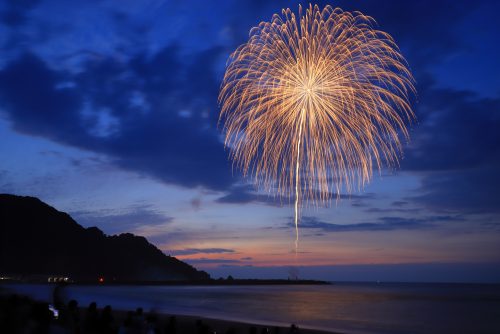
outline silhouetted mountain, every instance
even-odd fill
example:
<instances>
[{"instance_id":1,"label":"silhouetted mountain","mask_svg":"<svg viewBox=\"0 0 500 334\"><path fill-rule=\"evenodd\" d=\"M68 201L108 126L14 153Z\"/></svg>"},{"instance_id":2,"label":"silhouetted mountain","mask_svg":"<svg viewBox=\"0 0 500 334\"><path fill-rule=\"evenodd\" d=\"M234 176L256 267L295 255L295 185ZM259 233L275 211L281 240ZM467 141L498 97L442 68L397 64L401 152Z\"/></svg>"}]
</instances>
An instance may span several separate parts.
<instances>
[{"instance_id":1,"label":"silhouetted mountain","mask_svg":"<svg viewBox=\"0 0 500 334\"><path fill-rule=\"evenodd\" d=\"M96 281L98 277L103 277L108 281L155 281L178 280L201 280L209 278L208 274L195 268L173 257L164 254L144 238L128 233L108 237L96 227L85 228L76 223L67 213L61 212L35 198L0 194L0 274L35 275L64 275L82 281Z\"/></svg>"}]
</instances>

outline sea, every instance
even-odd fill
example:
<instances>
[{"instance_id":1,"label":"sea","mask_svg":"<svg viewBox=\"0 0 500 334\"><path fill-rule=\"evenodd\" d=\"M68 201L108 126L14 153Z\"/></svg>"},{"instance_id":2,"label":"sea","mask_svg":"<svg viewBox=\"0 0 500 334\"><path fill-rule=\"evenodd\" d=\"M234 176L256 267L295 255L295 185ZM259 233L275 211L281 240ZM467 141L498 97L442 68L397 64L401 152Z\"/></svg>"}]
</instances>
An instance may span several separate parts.
<instances>
[{"instance_id":1,"label":"sea","mask_svg":"<svg viewBox=\"0 0 500 334\"><path fill-rule=\"evenodd\" d=\"M418 333L433 334L487 333L500 334L500 285L461 284L379 283L336 283L331 285L233 286L121 286L106 285L100 286L70 285L64 288L65 298L77 300L80 306L85 306L94 301L101 307L110 304L114 309L133 310L140 306L145 310L154 310L159 313L198 316L260 324L288 326L293 323L300 327L355 334L414 334ZM27 295L40 300L51 301L54 286L30 284L10 284L0 286L4 290Z\"/></svg>"}]
</instances>

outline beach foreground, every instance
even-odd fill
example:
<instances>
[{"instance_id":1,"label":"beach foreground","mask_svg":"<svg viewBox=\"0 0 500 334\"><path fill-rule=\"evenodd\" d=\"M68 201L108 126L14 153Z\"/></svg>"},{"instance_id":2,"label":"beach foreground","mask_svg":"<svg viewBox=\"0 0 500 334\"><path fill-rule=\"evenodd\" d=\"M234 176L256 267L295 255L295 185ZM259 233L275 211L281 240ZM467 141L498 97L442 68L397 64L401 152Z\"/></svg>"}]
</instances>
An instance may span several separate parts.
<instances>
[{"instance_id":1,"label":"beach foreground","mask_svg":"<svg viewBox=\"0 0 500 334\"><path fill-rule=\"evenodd\" d=\"M193 333L206 334L225 333L229 334L248 333L283 333L324 334L333 332L322 331L300 328L292 323L289 327L266 325L224 320L195 316L166 314L153 311L145 312L141 307L133 311L121 310L113 310L112 305L107 305L102 308L97 307L96 303L92 303L86 307L81 307L76 300L71 300L67 304L61 303L54 305L44 302L36 301L28 297L14 294L0 296L0 333L77 333L81 334L88 333L96 334L105 333L189 334Z\"/></svg>"},{"instance_id":2,"label":"beach foreground","mask_svg":"<svg viewBox=\"0 0 500 334\"><path fill-rule=\"evenodd\" d=\"M0 285L0 295L12 295L27 296L33 300L56 304L54 300L59 299L67 303L72 300L78 301L77 307L87 308L94 301L100 309L110 304L113 310L135 310L140 307L146 312L153 310L160 315L158 319L163 330L168 317L162 315L190 315L195 323L199 318L219 333L224 330L207 319L222 319L226 321L247 324L239 333L248 333L252 324L267 325L271 331L278 325L289 333L288 327L293 323L301 329L309 328L328 332L386 334L466 334L473 333L496 334L500 332L500 285L377 283L339 283L331 285L291 286L162 286L69 285L57 290L55 285L41 284L11 284ZM113 315L116 327L123 324L123 316ZM80 309L80 321L86 317L86 309Z\"/></svg>"}]
</instances>

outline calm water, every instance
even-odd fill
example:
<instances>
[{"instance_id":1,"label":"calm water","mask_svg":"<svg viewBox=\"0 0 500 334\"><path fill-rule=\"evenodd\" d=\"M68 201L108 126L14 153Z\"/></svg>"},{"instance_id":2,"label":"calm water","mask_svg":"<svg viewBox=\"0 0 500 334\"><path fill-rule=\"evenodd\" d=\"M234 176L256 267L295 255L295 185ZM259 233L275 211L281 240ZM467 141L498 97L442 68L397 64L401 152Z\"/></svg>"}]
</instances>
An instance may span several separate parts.
<instances>
[{"instance_id":1,"label":"calm water","mask_svg":"<svg viewBox=\"0 0 500 334\"><path fill-rule=\"evenodd\" d=\"M109 304L116 309L134 309L139 306L147 310L153 308L160 312L193 315L250 322L288 325L292 322L304 327L352 333L500 333L500 285L432 284L369 284L344 283L328 286L221 286L215 287L195 286L71 286L66 288L66 297L78 300L80 305L87 305L94 300L101 306ZM10 289L44 300L51 300L51 287L44 285L10 285Z\"/></svg>"}]
</instances>

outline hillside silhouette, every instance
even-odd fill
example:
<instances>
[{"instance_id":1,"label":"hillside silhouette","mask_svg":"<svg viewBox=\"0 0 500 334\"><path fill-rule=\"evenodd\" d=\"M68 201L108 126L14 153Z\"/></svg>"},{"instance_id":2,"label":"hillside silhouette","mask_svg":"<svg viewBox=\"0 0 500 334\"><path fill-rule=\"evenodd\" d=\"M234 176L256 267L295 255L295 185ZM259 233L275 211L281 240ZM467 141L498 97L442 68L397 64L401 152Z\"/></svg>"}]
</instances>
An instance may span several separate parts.
<instances>
[{"instance_id":1,"label":"hillside silhouette","mask_svg":"<svg viewBox=\"0 0 500 334\"><path fill-rule=\"evenodd\" d=\"M96 282L100 276L108 282L112 281L119 282L191 280L202 280L209 279L209 275L173 257L166 255L143 237L127 233L118 235L108 236L96 227L85 228L81 226L66 213L59 211L36 198L4 194L0 194L0 275L34 276L53 275L67 276L76 281Z\"/></svg>"}]
</instances>

